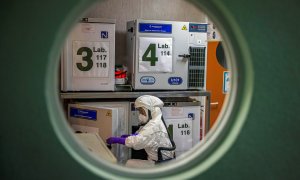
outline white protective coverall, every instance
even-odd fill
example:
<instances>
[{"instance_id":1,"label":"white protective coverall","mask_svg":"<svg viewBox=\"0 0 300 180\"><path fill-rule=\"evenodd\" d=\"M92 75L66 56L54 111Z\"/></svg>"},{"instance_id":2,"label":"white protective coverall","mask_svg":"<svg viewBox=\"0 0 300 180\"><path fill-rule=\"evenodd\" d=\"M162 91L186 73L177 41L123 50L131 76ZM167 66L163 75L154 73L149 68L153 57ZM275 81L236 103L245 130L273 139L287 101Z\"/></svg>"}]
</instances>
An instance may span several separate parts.
<instances>
[{"instance_id":1,"label":"white protective coverall","mask_svg":"<svg viewBox=\"0 0 300 180\"><path fill-rule=\"evenodd\" d=\"M170 140L165 126L161 119L162 113L160 108L165 104L157 97L148 95L144 95L136 99L135 103L135 107L137 108L141 107L147 110L150 110L152 119L149 119L148 123L142 127L137 131L138 135L134 136L130 136L126 138L125 145L136 150L145 149L148 156L148 160L141 160L133 159L127 161L126 166L133 167L145 167L154 166L154 161L158 161L158 155L157 151L158 147L173 147ZM174 151L162 151L162 155L163 159L169 159L174 157ZM149 118L149 113L148 116Z\"/></svg>"}]
</instances>

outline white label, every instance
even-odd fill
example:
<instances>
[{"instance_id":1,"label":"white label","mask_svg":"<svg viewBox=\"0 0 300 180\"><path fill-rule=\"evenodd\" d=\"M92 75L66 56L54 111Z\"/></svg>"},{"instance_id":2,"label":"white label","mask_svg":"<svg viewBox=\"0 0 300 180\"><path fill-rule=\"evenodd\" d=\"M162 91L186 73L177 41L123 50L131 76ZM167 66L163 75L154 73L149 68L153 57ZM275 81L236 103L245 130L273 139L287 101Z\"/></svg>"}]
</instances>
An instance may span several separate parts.
<instances>
[{"instance_id":1,"label":"white label","mask_svg":"<svg viewBox=\"0 0 300 180\"><path fill-rule=\"evenodd\" d=\"M184 112L185 114L184 109L183 107L164 107L163 109L163 113L164 117L172 118L185 117L186 113L185 115Z\"/></svg>"},{"instance_id":2,"label":"white label","mask_svg":"<svg viewBox=\"0 0 300 180\"><path fill-rule=\"evenodd\" d=\"M93 42L77 41L73 41L73 76L76 77L108 77L109 69L109 42Z\"/></svg>"},{"instance_id":3,"label":"white label","mask_svg":"<svg viewBox=\"0 0 300 180\"><path fill-rule=\"evenodd\" d=\"M139 72L172 72L172 38L158 38L140 37L139 42Z\"/></svg>"},{"instance_id":4,"label":"white label","mask_svg":"<svg viewBox=\"0 0 300 180\"><path fill-rule=\"evenodd\" d=\"M193 145L193 141L192 122L193 122L191 119L187 118L183 118L181 119L166 119L166 121L167 127L172 126L173 128L173 139L176 145L176 151L185 151L190 149Z\"/></svg>"},{"instance_id":5,"label":"white label","mask_svg":"<svg viewBox=\"0 0 300 180\"><path fill-rule=\"evenodd\" d=\"M223 93L226 94L229 92L230 88L230 72L228 71L224 71L223 76Z\"/></svg>"}]
</instances>

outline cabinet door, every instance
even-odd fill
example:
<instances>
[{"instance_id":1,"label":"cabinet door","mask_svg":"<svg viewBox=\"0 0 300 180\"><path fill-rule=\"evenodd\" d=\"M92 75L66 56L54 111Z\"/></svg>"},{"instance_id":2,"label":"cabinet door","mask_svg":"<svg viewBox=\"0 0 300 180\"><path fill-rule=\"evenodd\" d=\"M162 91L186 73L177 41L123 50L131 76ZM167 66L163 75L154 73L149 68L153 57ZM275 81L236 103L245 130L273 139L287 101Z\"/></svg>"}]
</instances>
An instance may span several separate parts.
<instances>
[{"instance_id":1,"label":"cabinet door","mask_svg":"<svg viewBox=\"0 0 300 180\"><path fill-rule=\"evenodd\" d=\"M210 128L213 126L219 114L222 107L225 96L226 95L224 91L223 83L223 79L224 73L228 71L225 58L224 53L222 46L221 41L209 41L208 43L207 58L207 90L212 92L211 93L210 118Z\"/></svg>"}]
</instances>

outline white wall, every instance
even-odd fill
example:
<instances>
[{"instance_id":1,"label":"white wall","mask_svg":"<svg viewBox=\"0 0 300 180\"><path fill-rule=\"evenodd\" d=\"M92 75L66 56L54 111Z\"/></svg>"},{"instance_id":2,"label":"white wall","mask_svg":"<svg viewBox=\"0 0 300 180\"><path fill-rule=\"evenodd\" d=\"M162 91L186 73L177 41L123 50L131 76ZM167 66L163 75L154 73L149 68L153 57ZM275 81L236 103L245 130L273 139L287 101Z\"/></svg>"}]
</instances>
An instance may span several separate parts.
<instances>
[{"instance_id":1,"label":"white wall","mask_svg":"<svg viewBox=\"0 0 300 180\"><path fill-rule=\"evenodd\" d=\"M126 22L132 20L140 18L143 19L168 20L185 21L202 22L206 22L206 15L189 2L185 0L105 0L94 5L87 11L89 11L84 17L88 17L116 19L116 63L122 63L126 57Z\"/></svg>"}]
</instances>

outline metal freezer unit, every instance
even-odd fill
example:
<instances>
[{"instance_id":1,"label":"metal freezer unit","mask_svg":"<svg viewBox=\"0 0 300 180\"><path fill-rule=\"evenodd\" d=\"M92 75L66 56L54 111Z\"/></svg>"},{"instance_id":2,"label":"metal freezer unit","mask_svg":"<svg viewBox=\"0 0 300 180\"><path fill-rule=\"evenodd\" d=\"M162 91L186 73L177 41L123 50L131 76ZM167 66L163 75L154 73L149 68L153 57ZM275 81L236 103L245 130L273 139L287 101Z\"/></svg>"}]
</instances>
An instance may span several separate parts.
<instances>
[{"instance_id":1,"label":"metal freezer unit","mask_svg":"<svg viewBox=\"0 0 300 180\"><path fill-rule=\"evenodd\" d=\"M114 91L115 80L114 76L115 62L115 20L95 18L84 18L78 23L77 23L67 37L61 56L61 91Z\"/></svg>"},{"instance_id":2,"label":"metal freezer unit","mask_svg":"<svg viewBox=\"0 0 300 180\"><path fill-rule=\"evenodd\" d=\"M151 89L160 90L175 90L198 89L202 90L205 89L206 73L207 31L207 23L199 23L172 21L168 21L146 20L138 19L136 20L127 22L127 51L128 57L127 62L129 81L132 85L134 89L141 90L147 90Z\"/></svg>"},{"instance_id":3,"label":"metal freezer unit","mask_svg":"<svg viewBox=\"0 0 300 180\"><path fill-rule=\"evenodd\" d=\"M165 102L162 111L163 117L168 129L176 145L176 149L175 151L177 156L179 156L185 152L189 150L204 139L206 133L206 128L207 120L205 116L205 101L200 101L198 102ZM136 130L139 129L138 120L138 111L134 107L134 102L131 102L130 106L131 108L129 118L129 126L131 133L135 133ZM131 154L132 158L141 158L141 156L145 156L144 152L132 150Z\"/></svg>"},{"instance_id":4,"label":"metal freezer unit","mask_svg":"<svg viewBox=\"0 0 300 180\"><path fill-rule=\"evenodd\" d=\"M205 133L205 124L208 122L205 122L205 115L204 106L199 104L199 102L195 105L182 105L167 107L162 107L163 116L169 131L176 145L176 150L175 150L177 157L189 150L193 147L198 143L204 139Z\"/></svg>"},{"instance_id":5,"label":"metal freezer unit","mask_svg":"<svg viewBox=\"0 0 300 180\"><path fill-rule=\"evenodd\" d=\"M108 138L112 136L120 136L124 134L128 134L129 102L121 101L123 102L82 102L74 104L69 104L68 113L68 120L73 130L87 133L98 133L104 142ZM129 153L128 148L124 146L119 146L113 143L111 150L114 155L117 159L118 163L124 164L129 158Z\"/></svg>"}]
</instances>

